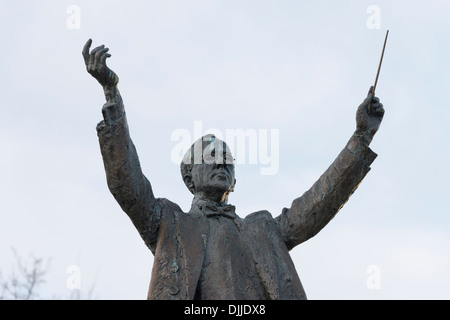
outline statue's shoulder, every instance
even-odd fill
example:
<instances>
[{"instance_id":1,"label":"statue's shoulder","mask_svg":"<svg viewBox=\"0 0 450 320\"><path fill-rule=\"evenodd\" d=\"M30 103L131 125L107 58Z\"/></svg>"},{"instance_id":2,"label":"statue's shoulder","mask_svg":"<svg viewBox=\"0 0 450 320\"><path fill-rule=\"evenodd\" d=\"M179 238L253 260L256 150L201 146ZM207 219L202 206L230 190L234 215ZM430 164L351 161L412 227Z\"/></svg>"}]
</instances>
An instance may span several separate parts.
<instances>
[{"instance_id":1,"label":"statue's shoulder","mask_svg":"<svg viewBox=\"0 0 450 320\"><path fill-rule=\"evenodd\" d=\"M165 198L157 198L155 202L155 211L163 214L166 213L173 213L177 212L181 213L183 212L179 205Z\"/></svg>"},{"instance_id":2,"label":"statue's shoulder","mask_svg":"<svg viewBox=\"0 0 450 320\"><path fill-rule=\"evenodd\" d=\"M252 243L256 246L260 245L267 242L269 238L271 242L276 241L280 241L281 238L279 232L277 224L275 220L270 212L266 210L262 210L250 214L243 219L241 225L241 230L245 236L246 235L247 239L253 239L251 243Z\"/></svg>"},{"instance_id":3,"label":"statue's shoulder","mask_svg":"<svg viewBox=\"0 0 450 320\"><path fill-rule=\"evenodd\" d=\"M262 210L255 212L248 215L243 219L246 223L253 223L259 221L273 221L273 217L271 213L269 211L265 210Z\"/></svg>"}]
</instances>

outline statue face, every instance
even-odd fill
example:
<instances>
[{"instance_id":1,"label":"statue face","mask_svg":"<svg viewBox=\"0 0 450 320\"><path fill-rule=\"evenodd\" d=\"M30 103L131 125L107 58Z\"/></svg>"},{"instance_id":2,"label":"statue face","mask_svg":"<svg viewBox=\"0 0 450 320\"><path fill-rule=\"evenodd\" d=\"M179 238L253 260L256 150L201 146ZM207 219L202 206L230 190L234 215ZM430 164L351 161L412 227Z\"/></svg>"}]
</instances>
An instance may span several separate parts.
<instances>
[{"instance_id":1,"label":"statue face","mask_svg":"<svg viewBox=\"0 0 450 320\"><path fill-rule=\"evenodd\" d=\"M229 161L224 161L215 156L215 150L213 150L210 157L204 155L208 154L204 152L203 160L201 164L194 164L192 171L192 180L196 193L202 193L213 200L217 200L218 197L223 195L234 183L235 176L234 163ZM223 159L232 158L229 154L224 154Z\"/></svg>"},{"instance_id":2,"label":"statue face","mask_svg":"<svg viewBox=\"0 0 450 320\"><path fill-rule=\"evenodd\" d=\"M194 187L192 192L215 201L219 201L226 192L233 186L235 181L234 160L229 149L225 143L211 135L203 137L196 142L186 156L191 155L191 158L186 158L193 162L192 169L188 175L183 178L188 188Z\"/></svg>"}]
</instances>

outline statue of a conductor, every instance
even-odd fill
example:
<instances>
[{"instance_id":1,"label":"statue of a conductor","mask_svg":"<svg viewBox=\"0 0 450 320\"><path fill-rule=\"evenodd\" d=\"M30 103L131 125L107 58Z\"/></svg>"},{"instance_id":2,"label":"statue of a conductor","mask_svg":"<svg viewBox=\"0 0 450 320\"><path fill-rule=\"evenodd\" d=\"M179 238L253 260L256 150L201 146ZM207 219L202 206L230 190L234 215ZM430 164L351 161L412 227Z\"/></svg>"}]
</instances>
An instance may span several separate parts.
<instances>
[{"instance_id":1,"label":"statue of a conductor","mask_svg":"<svg viewBox=\"0 0 450 320\"><path fill-rule=\"evenodd\" d=\"M291 249L314 236L332 219L353 193L368 172L376 155L368 146L380 126L384 113L383 105L370 93L359 107L356 115L357 129L333 163L309 190L293 201L290 208L286 208L275 218L267 211L254 212L243 219L236 214L234 206L227 204L229 193L234 190L235 180L233 159L225 143L210 135L196 141L184 157L181 167L183 181L194 196L191 209L185 214L177 204L163 198L155 198L151 185L142 172L137 153L130 136L123 103L117 87L118 76L107 67L105 61L110 55L107 48L102 45L89 52L92 41L88 40L82 51L87 70L103 87L107 101L102 110L104 120L100 122L97 128L109 189L121 207L131 219L146 244L154 255L154 262L148 295L148 299L306 299L306 295L289 254Z\"/></svg>"}]
</instances>

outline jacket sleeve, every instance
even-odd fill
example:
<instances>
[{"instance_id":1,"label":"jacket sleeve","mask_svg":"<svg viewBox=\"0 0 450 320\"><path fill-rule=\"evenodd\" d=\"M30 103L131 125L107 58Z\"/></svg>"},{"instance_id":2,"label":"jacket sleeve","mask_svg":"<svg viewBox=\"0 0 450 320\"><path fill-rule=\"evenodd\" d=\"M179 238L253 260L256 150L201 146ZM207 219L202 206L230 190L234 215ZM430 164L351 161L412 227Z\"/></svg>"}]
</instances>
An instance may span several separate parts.
<instances>
[{"instance_id":1,"label":"jacket sleeve","mask_svg":"<svg viewBox=\"0 0 450 320\"><path fill-rule=\"evenodd\" d=\"M130 218L146 244L153 251L156 241L161 213L157 208L157 204L150 183L142 172L137 152L135 147L130 137L126 116L123 106L122 101L114 103L108 103L104 105L103 110L104 120L97 125L97 131L106 174L108 187L110 191L123 210Z\"/></svg>"},{"instance_id":2,"label":"jacket sleeve","mask_svg":"<svg viewBox=\"0 0 450 320\"><path fill-rule=\"evenodd\" d=\"M370 169L370 166L377 156L369 147L365 145L354 135L346 146L331 165L312 187L300 197L294 200L290 208L284 208L281 215L275 219L289 251L297 245L315 236L337 213L342 208L349 198L357 188Z\"/></svg>"}]
</instances>

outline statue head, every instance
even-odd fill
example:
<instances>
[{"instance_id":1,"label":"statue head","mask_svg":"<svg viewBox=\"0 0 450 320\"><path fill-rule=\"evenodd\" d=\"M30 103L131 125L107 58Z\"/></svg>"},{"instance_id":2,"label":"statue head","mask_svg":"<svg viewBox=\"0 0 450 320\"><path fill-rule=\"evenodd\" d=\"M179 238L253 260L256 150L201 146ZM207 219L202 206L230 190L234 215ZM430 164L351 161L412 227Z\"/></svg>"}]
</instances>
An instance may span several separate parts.
<instances>
[{"instance_id":1,"label":"statue head","mask_svg":"<svg viewBox=\"0 0 450 320\"><path fill-rule=\"evenodd\" d=\"M234 160L228 147L225 142L216 138L214 135L210 134L204 136L196 141L186 153L180 165L181 173L183 180L187 187L195 196L210 200L219 203L226 203L229 193L234 190L235 181Z\"/></svg>"}]
</instances>

